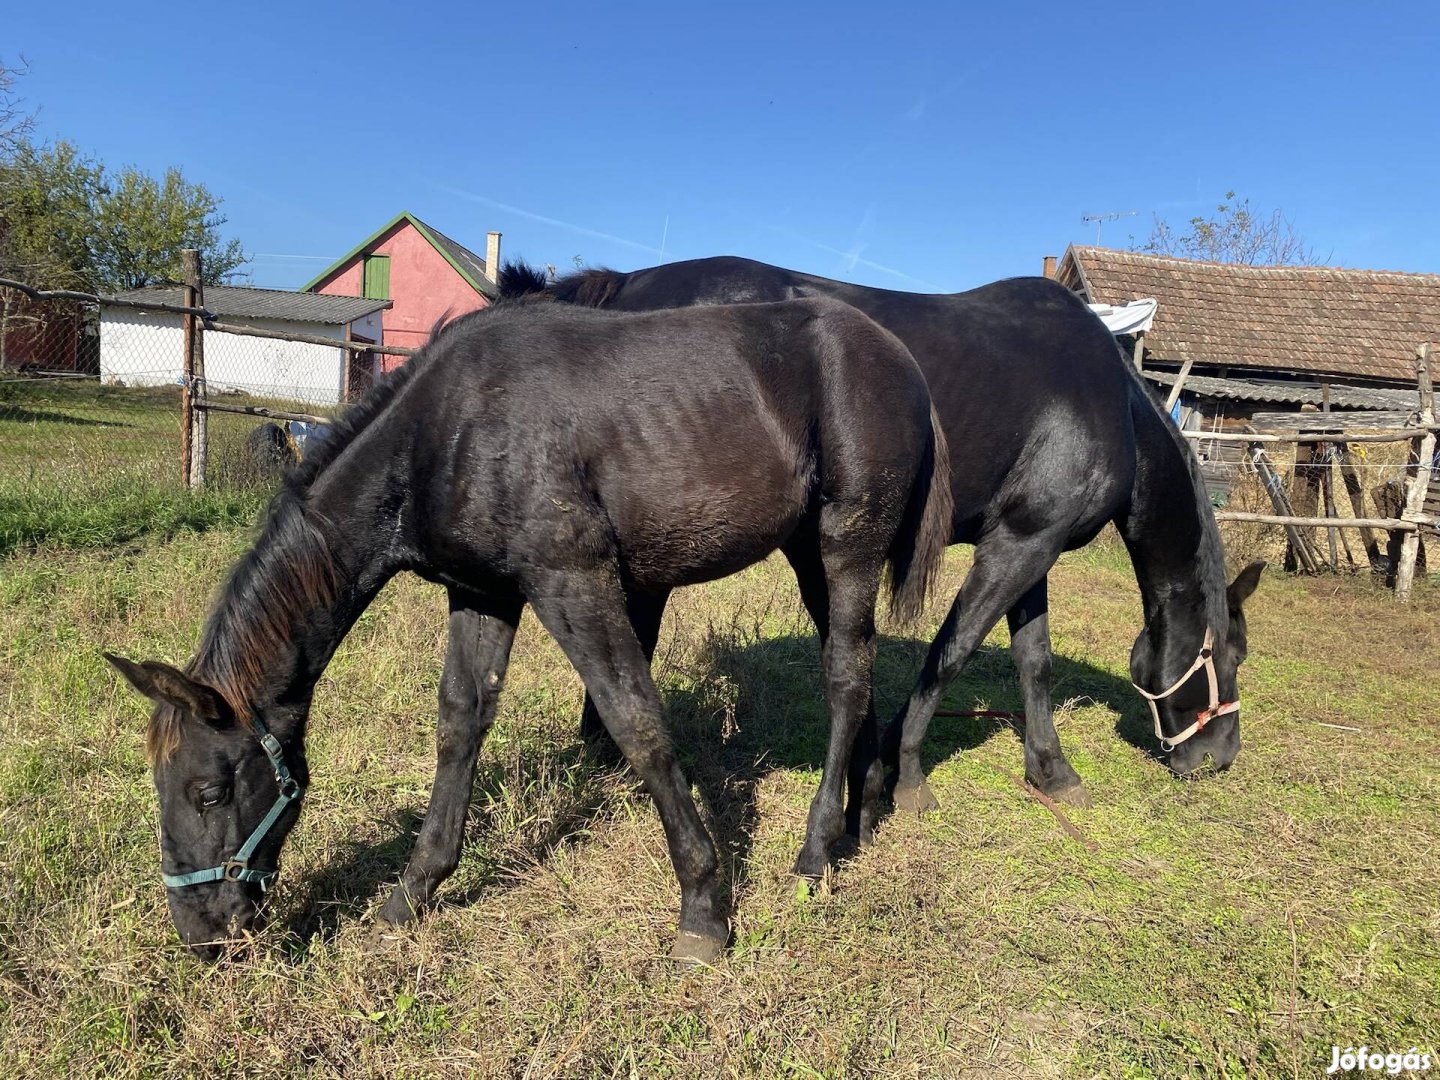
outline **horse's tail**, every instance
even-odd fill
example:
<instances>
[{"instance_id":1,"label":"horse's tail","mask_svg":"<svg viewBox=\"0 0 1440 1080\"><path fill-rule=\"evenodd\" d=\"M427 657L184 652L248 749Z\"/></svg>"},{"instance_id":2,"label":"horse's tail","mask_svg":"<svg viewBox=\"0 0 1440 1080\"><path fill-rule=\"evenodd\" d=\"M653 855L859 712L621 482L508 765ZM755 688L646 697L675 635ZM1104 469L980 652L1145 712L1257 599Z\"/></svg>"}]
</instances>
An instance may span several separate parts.
<instances>
[{"instance_id":1,"label":"horse's tail","mask_svg":"<svg viewBox=\"0 0 1440 1080\"><path fill-rule=\"evenodd\" d=\"M925 459L912 487L903 521L889 554L891 604L890 615L901 622L911 622L919 617L934 586L952 532L953 502L948 444L932 402L930 409L930 440Z\"/></svg>"}]
</instances>

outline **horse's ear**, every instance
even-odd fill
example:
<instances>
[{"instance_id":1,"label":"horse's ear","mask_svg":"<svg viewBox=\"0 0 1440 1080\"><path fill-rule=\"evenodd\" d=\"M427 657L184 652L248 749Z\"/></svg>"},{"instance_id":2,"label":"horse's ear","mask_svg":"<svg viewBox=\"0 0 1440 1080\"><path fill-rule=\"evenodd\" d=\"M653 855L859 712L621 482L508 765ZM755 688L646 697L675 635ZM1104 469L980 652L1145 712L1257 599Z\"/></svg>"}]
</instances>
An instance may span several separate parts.
<instances>
[{"instance_id":1,"label":"horse's ear","mask_svg":"<svg viewBox=\"0 0 1440 1080\"><path fill-rule=\"evenodd\" d=\"M211 687L192 679L174 667L157 661L134 662L105 651L104 658L117 669L138 692L154 701L167 703L213 726L225 726L231 721L231 711L221 695Z\"/></svg>"},{"instance_id":2,"label":"horse's ear","mask_svg":"<svg viewBox=\"0 0 1440 1080\"><path fill-rule=\"evenodd\" d=\"M1230 612L1240 611L1245 601L1252 595L1258 584L1261 573L1268 564L1262 560L1253 562L1243 568L1227 589L1227 599Z\"/></svg>"}]
</instances>

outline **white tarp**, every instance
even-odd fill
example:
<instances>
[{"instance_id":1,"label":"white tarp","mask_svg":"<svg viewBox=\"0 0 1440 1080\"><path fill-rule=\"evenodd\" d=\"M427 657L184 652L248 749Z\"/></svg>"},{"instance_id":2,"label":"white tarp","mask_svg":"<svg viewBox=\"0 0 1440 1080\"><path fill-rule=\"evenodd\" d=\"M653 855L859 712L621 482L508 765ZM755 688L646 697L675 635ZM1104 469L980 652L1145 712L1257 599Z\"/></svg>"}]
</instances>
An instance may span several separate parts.
<instances>
[{"instance_id":1,"label":"white tarp","mask_svg":"<svg viewBox=\"0 0 1440 1080\"><path fill-rule=\"evenodd\" d=\"M1113 335L1132 334L1148 331L1153 323L1158 304L1154 298L1133 300L1123 305L1089 304L1089 308L1102 320Z\"/></svg>"}]
</instances>

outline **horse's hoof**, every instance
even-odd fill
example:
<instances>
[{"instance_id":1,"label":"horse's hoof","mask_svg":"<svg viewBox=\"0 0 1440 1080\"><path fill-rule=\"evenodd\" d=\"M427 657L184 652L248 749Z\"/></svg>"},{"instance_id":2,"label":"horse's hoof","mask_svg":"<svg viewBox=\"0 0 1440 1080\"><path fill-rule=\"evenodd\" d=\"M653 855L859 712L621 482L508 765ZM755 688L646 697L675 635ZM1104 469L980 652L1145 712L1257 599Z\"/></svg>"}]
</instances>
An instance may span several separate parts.
<instances>
[{"instance_id":1,"label":"horse's hoof","mask_svg":"<svg viewBox=\"0 0 1440 1080\"><path fill-rule=\"evenodd\" d=\"M1090 796L1083 783L1078 780L1072 784L1053 792L1045 792L1049 797L1055 801L1080 809L1090 809L1093 804Z\"/></svg>"},{"instance_id":2,"label":"horse's hoof","mask_svg":"<svg viewBox=\"0 0 1440 1080\"><path fill-rule=\"evenodd\" d=\"M724 939L682 930L678 933L676 941L671 951L671 959L680 966L713 965L724 952L726 943Z\"/></svg>"},{"instance_id":3,"label":"horse's hoof","mask_svg":"<svg viewBox=\"0 0 1440 1080\"><path fill-rule=\"evenodd\" d=\"M393 926L405 926L417 920L421 913L417 908L408 892L403 885L397 885L392 891L386 903L379 914L380 922Z\"/></svg>"},{"instance_id":4,"label":"horse's hoof","mask_svg":"<svg viewBox=\"0 0 1440 1080\"><path fill-rule=\"evenodd\" d=\"M896 787L893 794L893 801L897 809L921 815L928 811L938 809L940 804L926 781L922 780L913 787Z\"/></svg>"},{"instance_id":5,"label":"horse's hoof","mask_svg":"<svg viewBox=\"0 0 1440 1080\"><path fill-rule=\"evenodd\" d=\"M792 869L792 874L797 877L812 882L819 881L829 870L831 865L830 854L827 850L817 854L807 848L802 848Z\"/></svg>"}]
</instances>

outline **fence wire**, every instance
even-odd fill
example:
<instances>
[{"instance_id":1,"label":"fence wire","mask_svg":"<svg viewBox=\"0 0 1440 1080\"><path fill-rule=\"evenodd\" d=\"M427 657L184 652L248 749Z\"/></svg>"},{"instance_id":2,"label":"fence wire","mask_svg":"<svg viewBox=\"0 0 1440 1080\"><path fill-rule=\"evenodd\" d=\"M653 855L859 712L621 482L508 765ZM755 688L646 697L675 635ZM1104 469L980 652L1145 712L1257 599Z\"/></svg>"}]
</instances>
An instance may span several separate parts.
<instances>
[{"instance_id":1,"label":"fence wire","mask_svg":"<svg viewBox=\"0 0 1440 1080\"><path fill-rule=\"evenodd\" d=\"M186 381L182 315L72 299L35 299L14 289L0 288L0 498L63 495L75 499L138 484L177 490L186 486L182 468L182 397ZM346 348L337 327L335 344L203 330L204 399L218 408L205 411L206 488L220 490L272 487L312 440L323 438L324 422L366 393L381 372L382 355ZM273 418L233 409L261 410L285 415ZM283 327L267 327L268 334L285 334Z\"/></svg>"}]
</instances>

